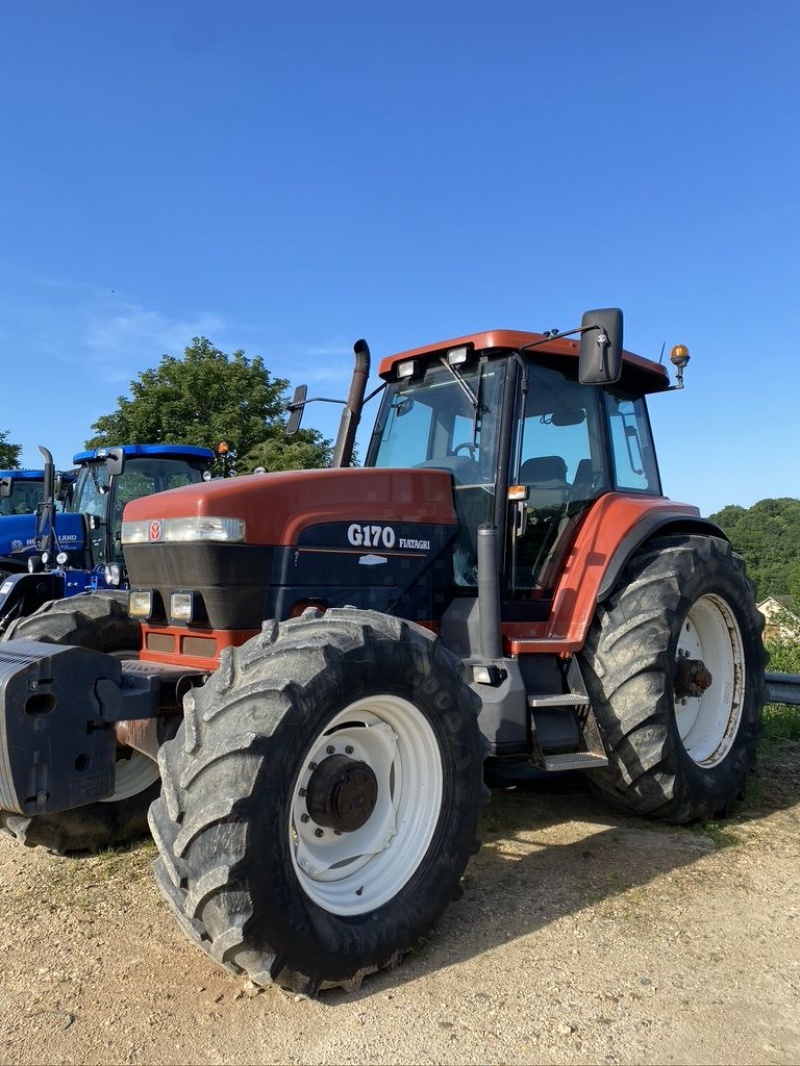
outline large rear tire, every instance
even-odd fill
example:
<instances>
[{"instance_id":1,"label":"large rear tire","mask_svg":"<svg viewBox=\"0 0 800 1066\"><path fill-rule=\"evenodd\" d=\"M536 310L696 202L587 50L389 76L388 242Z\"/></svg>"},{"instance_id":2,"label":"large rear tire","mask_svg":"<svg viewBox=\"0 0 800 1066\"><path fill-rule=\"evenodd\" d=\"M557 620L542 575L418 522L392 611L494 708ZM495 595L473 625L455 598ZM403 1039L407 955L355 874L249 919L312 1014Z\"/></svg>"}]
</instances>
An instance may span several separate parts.
<instances>
[{"instance_id":1,"label":"large rear tire","mask_svg":"<svg viewBox=\"0 0 800 1066\"><path fill-rule=\"evenodd\" d=\"M136 750L119 746L116 767L116 791L105 800L54 814L28 816L0 810L0 826L28 846L42 846L55 853L93 852L112 846L130 843L148 834L147 814L150 804L160 792L158 763ZM48 602L30 616L15 620L1 640L28 639L51 643L75 645L115 655L123 659L136 657L141 643L140 624L127 614L125 593L109 591L85 594Z\"/></svg>"},{"instance_id":2,"label":"large rear tire","mask_svg":"<svg viewBox=\"0 0 800 1066\"><path fill-rule=\"evenodd\" d=\"M272 625L239 649L226 650L215 675L184 699L184 720L176 738L161 747L162 797L151 807L151 828L161 855L155 867L158 883L185 931L213 960L261 985L275 984L310 995L327 986L356 987L365 975L391 965L429 931L451 899L460 893L459 882L476 843L485 744L477 726L478 701L461 678L461 664L421 627L377 613L347 608Z\"/></svg>"},{"instance_id":3,"label":"large rear tire","mask_svg":"<svg viewBox=\"0 0 800 1066\"><path fill-rule=\"evenodd\" d=\"M581 665L610 764L588 774L594 787L618 806L676 824L723 816L740 799L754 765L765 693L764 672L766 657L762 644L763 618L756 608L743 561L723 539L697 535L660 538L649 543L629 562L609 600L599 609L581 656Z\"/></svg>"}]
</instances>

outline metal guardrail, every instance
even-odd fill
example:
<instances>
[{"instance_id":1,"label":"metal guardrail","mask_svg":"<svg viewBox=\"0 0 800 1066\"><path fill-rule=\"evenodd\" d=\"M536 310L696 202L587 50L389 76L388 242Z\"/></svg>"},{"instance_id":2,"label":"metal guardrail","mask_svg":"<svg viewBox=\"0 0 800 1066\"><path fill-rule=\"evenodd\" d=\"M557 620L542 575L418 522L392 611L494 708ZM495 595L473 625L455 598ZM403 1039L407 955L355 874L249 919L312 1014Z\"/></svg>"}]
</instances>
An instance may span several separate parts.
<instances>
[{"instance_id":1,"label":"metal guardrail","mask_svg":"<svg viewBox=\"0 0 800 1066\"><path fill-rule=\"evenodd\" d=\"M767 703L777 703L795 706L800 705L800 675L767 672L765 676L767 693Z\"/></svg>"}]
</instances>

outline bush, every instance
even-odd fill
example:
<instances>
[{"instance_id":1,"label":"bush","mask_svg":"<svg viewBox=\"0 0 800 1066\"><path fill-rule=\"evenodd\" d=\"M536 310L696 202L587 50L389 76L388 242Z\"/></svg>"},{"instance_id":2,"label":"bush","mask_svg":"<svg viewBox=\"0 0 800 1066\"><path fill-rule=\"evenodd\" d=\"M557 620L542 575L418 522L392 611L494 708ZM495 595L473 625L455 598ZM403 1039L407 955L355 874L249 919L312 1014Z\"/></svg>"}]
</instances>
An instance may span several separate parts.
<instances>
[{"instance_id":1,"label":"bush","mask_svg":"<svg viewBox=\"0 0 800 1066\"><path fill-rule=\"evenodd\" d=\"M769 654L769 660L767 668L769 672L800 674L800 645L784 643L770 643L765 644L766 649Z\"/></svg>"}]
</instances>

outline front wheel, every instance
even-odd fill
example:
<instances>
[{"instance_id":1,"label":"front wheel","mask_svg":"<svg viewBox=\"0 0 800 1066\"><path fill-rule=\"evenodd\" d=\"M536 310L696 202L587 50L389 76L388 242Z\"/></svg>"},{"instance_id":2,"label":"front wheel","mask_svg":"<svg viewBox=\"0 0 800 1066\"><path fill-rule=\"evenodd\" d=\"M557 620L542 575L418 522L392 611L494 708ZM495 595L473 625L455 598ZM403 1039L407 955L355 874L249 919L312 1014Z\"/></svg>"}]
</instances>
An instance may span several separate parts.
<instances>
[{"instance_id":1,"label":"front wheel","mask_svg":"<svg viewBox=\"0 0 800 1066\"><path fill-rule=\"evenodd\" d=\"M375 613L346 608L267 627L262 635L224 655L216 674L184 700L185 717L177 737L161 748L162 796L151 808L151 828L160 852L156 876L181 925L214 960L262 985L274 983L310 994L329 986L353 987L367 974L390 965L426 934L459 889L460 878L476 845L484 744L477 725L478 701L461 678L461 665L430 633L410 623Z\"/></svg>"},{"instance_id":2,"label":"front wheel","mask_svg":"<svg viewBox=\"0 0 800 1066\"><path fill-rule=\"evenodd\" d=\"M743 562L723 539L698 535L660 538L649 543L630 561L606 604L599 609L581 656L581 664L610 765L590 773L589 779L602 794L620 806L676 824L717 817L727 812L742 794L754 764L765 692L764 673L766 658L762 643L763 619L756 607Z\"/></svg>"}]
</instances>

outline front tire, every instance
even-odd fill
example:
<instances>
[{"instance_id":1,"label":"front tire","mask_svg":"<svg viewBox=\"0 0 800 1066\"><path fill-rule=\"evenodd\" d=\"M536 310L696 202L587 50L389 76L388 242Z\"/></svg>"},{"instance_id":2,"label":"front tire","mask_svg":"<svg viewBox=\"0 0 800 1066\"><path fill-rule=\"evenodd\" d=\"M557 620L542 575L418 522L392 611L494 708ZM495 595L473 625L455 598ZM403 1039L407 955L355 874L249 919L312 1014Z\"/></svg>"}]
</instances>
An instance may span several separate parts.
<instances>
[{"instance_id":1,"label":"front tire","mask_svg":"<svg viewBox=\"0 0 800 1066\"><path fill-rule=\"evenodd\" d=\"M215 961L263 986L273 983L310 995L327 986L355 987L365 975L391 965L427 933L459 889L460 878L476 845L484 744L477 725L478 701L461 679L461 665L430 633L412 624L376 613L347 608L266 627L263 633L240 648L224 652L218 672L184 699L185 718L177 737L161 747L162 796L151 808L151 828L158 847L157 881L184 929Z\"/></svg>"},{"instance_id":2,"label":"front tire","mask_svg":"<svg viewBox=\"0 0 800 1066\"><path fill-rule=\"evenodd\" d=\"M29 816L0 810L0 826L27 846L42 846L55 853L93 852L137 840L148 834L147 816L150 803L160 794L158 764L137 750L119 746L117 759L114 794L104 800L53 814ZM125 593L109 591L85 594L48 602L32 614L13 622L1 640L27 639L51 643L75 645L111 654L123 659L136 657L141 643L140 624L127 614Z\"/></svg>"},{"instance_id":3,"label":"front tire","mask_svg":"<svg viewBox=\"0 0 800 1066\"><path fill-rule=\"evenodd\" d=\"M764 680L765 654L762 643L763 618L757 610L742 560L723 539L697 535L660 538L649 543L630 561L606 604L599 608L580 658L582 668L610 765L588 774L594 787L618 806L676 824L724 816L741 796L754 765L765 693Z\"/></svg>"}]
</instances>

